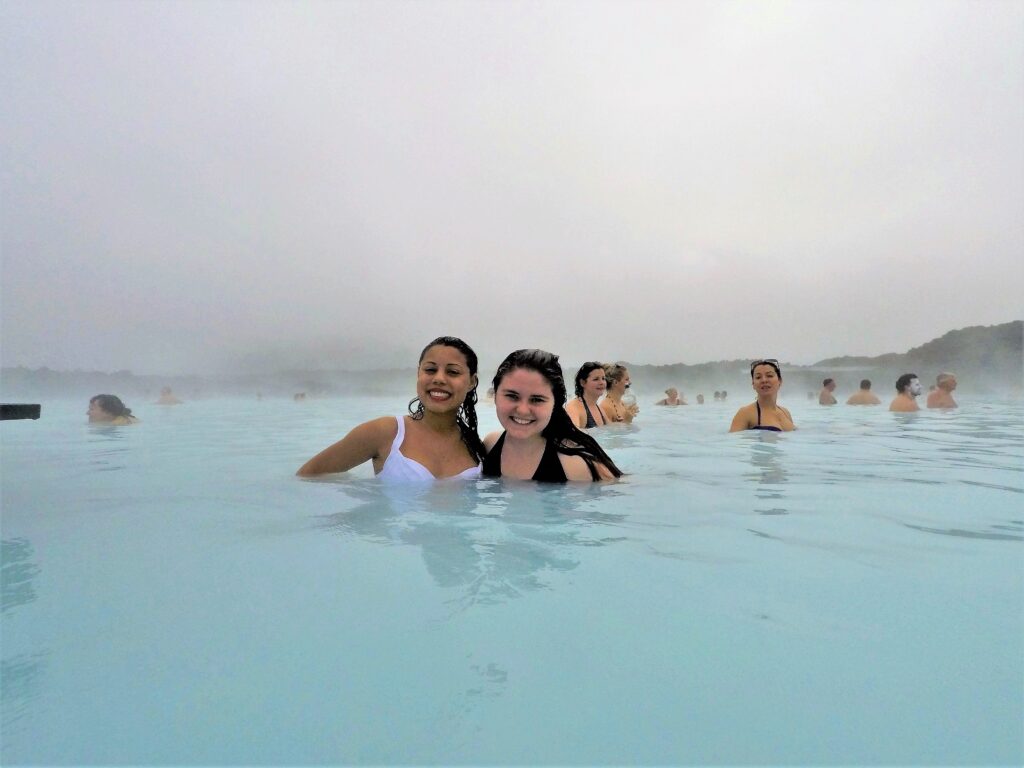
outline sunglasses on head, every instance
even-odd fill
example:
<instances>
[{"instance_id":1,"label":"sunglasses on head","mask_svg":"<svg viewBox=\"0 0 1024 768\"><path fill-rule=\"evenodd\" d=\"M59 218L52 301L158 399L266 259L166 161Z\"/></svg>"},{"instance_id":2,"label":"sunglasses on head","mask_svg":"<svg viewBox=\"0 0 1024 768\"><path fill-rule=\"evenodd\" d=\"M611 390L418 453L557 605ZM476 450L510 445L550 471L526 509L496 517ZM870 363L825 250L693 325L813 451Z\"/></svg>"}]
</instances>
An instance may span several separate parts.
<instances>
[{"instance_id":1,"label":"sunglasses on head","mask_svg":"<svg viewBox=\"0 0 1024 768\"><path fill-rule=\"evenodd\" d=\"M774 368L777 373L779 372L779 361L776 359L763 359L754 361L750 365L750 373L753 374L755 368L760 365L768 365Z\"/></svg>"}]
</instances>

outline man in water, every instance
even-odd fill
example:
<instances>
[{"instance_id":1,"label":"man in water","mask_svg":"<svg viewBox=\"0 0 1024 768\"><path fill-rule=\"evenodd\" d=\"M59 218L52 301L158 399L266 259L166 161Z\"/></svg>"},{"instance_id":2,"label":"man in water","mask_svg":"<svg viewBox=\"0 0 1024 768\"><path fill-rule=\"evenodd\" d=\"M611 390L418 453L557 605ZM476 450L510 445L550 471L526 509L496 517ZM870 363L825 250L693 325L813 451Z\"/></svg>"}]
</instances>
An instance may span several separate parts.
<instances>
[{"instance_id":1,"label":"man in water","mask_svg":"<svg viewBox=\"0 0 1024 768\"><path fill-rule=\"evenodd\" d=\"M818 397L818 401L820 405L833 405L837 404L837 400L832 394L836 386L834 379L830 378L825 378L823 381L823 386Z\"/></svg>"},{"instance_id":2,"label":"man in water","mask_svg":"<svg viewBox=\"0 0 1024 768\"><path fill-rule=\"evenodd\" d=\"M889 410L895 412L914 412L920 410L915 398L922 393L922 386L916 374L912 373L905 373L898 378L895 385L897 394L890 405Z\"/></svg>"},{"instance_id":3,"label":"man in water","mask_svg":"<svg viewBox=\"0 0 1024 768\"><path fill-rule=\"evenodd\" d=\"M955 408L959 406L950 394L957 388L957 380L954 374L944 372L937 376L935 389L928 394L927 403L927 408Z\"/></svg>"},{"instance_id":4,"label":"man in water","mask_svg":"<svg viewBox=\"0 0 1024 768\"><path fill-rule=\"evenodd\" d=\"M870 379L865 379L860 382L860 389L847 400L847 405L877 405L881 404L880 399L870 391L871 383Z\"/></svg>"}]
</instances>

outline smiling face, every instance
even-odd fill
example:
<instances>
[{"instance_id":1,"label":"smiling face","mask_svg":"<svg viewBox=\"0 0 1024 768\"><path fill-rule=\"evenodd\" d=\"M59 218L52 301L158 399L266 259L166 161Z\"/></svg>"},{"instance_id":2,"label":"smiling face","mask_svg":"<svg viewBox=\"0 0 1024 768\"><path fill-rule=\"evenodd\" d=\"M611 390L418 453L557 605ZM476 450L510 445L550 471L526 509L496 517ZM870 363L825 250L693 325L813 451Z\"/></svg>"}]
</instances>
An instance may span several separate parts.
<instances>
[{"instance_id":1,"label":"smiling face","mask_svg":"<svg viewBox=\"0 0 1024 768\"><path fill-rule=\"evenodd\" d=\"M596 400L604 394L607 387L605 372L601 367L590 372L586 379L582 383L584 396L592 400Z\"/></svg>"},{"instance_id":2,"label":"smiling face","mask_svg":"<svg viewBox=\"0 0 1024 768\"><path fill-rule=\"evenodd\" d=\"M435 413L444 413L458 410L468 394L477 384L477 377L470 373L465 355L456 348L440 345L436 345L426 350L418 368L417 385L417 395L427 411Z\"/></svg>"},{"instance_id":3,"label":"smiling face","mask_svg":"<svg viewBox=\"0 0 1024 768\"><path fill-rule=\"evenodd\" d=\"M538 372L530 369L516 368L508 372L502 379L497 387L495 399L496 411L499 422L509 438L520 439L543 438L541 434L551 420L555 403L552 386L545 377Z\"/></svg>"},{"instance_id":4,"label":"smiling face","mask_svg":"<svg viewBox=\"0 0 1024 768\"><path fill-rule=\"evenodd\" d=\"M759 395L770 395L776 393L781 385L781 379L777 374L773 366L766 364L756 365L752 372L752 386L755 392Z\"/></svg>"}]
</instances>

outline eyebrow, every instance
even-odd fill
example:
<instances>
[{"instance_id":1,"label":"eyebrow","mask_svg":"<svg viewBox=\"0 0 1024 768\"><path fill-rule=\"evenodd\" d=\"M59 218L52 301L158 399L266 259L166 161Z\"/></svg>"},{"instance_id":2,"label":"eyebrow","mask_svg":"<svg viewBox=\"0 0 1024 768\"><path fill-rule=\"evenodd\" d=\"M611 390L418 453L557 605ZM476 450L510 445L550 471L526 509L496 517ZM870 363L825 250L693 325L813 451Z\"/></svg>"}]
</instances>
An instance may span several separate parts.
<instances>
[{"instance_id":1,"label":"eyebrow","mask_svg":"<svg viewBox=\"0 0 1024 768\"><path fill-rule=\"evenodd\" d=\"M508 394L523 395L519 391L511 388L505 387L501 387L499 391L504 394ZM536 397L546 399L551 396L543 394L535 394L528 395L531 397Z\"/></svg>"}]
</instances>

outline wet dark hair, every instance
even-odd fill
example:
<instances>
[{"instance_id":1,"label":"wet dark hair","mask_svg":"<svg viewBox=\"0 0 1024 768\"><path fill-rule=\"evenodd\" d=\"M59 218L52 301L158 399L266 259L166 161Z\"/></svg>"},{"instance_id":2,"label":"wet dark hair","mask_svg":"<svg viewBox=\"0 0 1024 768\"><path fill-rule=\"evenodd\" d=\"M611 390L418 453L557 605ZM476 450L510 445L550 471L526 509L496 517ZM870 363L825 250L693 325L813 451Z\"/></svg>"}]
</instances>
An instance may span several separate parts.
<instances>
[{"instance_id":1,"label":"wet dark hair","mask_svg":"<svg viewBox=\"0 0 1024 768\"><path fill-rule=\"evenodd\" d=\"M823 386L826 386L834 381L834 379L832 378L825 378L823 381Z\"/></svg>"},{"instance_id":2,"label":"wet dark hair","mask_svg":"<svg viewBox=\"0 0 1024 768\"><path fill-rule=\"evenodd\" d=\"M919 378L915 373L903 373L896 381L895 385L897 393L902 393L905 388L909 385L912 379Z\"/></svg>"},{"instance_id":3,"label":"wet dark hair","mask_svg":"<svg viewBox=\"0 0 1024 768\"><path fill-rule=\"evenodd\" d=\"M771 359L762 359L751 363L750 368L750 374L752 379L753 379L755 368L763 365L767 365L771 367L775 370L777 377L781 380L783 379L778 362Z\"/></svg>"},{"instance_id":4,"label":"wet dark hair","mask_svg":"<svg viewBox=\"0 0 1024 768\"><path fill-rule=\"evenodd\" d=\"M605 368L602 363L594 361L584 362L575 375L575 393L577 397L583 398L584 388L582 382L586 381L594 370Z\"/></svg>"},{"instance_id":5,"label":"wet dark hair","mask_svg":"<svg viewBox=\"0 0 1024 768\"><path fill-rule=\"evenodd\" d=\"M121 417L133 418L131 410L115 395L105 394L98 394L90 399L90 404L94 403L107 413L116 418Z\"/></svg>"},{"instance_id":6,"label":"wet dark hair","mask_svg":"<svg viewBox=\"0 0 1024 768\"><path fill-rule=\"evenodd\" d=\"M567 393L558 355L539 349L522 349L509 354L499 366L493 380L493 385L496 391L504 377L516 369L532 370L540 374L552 387L554 403L551 419L541 434L549 443L553 443L559 453L581 457L587 465L595 481L600 477L595 464L603 464L615 478L623 474L594 438L578 428L564 409Z\"/></svg>"},{"instance_id":7,"label":"wet dark hair","mask_svg":"<svg viewBox=\"0 0 1024 768\"><path fill-rule=\"evenodd\" d=\"M478 401L477 386L473 386L467 393L466 397L457 412L456 419L462 439L470 454L478 463L483 461L486 451L478 433L478 422L475 406ZM422 363L425 356L432 347L443 346L455 349L464 355L471 376L477 376L478 360L476 353L466 342L454 336L440 336L428 343L421 352L418 363ZM423 418L425 409L418 396L409 401L408 409L413 418L418 420Z\"/></svg>"},{"instance_id":8,"label":"wet dark hair","mask_svg":"<svg viewBox=\"0 0 1024 768\"><path fill-rule=\"evenodd\" d=\"M871 381L868 379L863 379L860 383L860 388L865 390L870 389L871 385Z\"/></svg>"}]
</instances>

